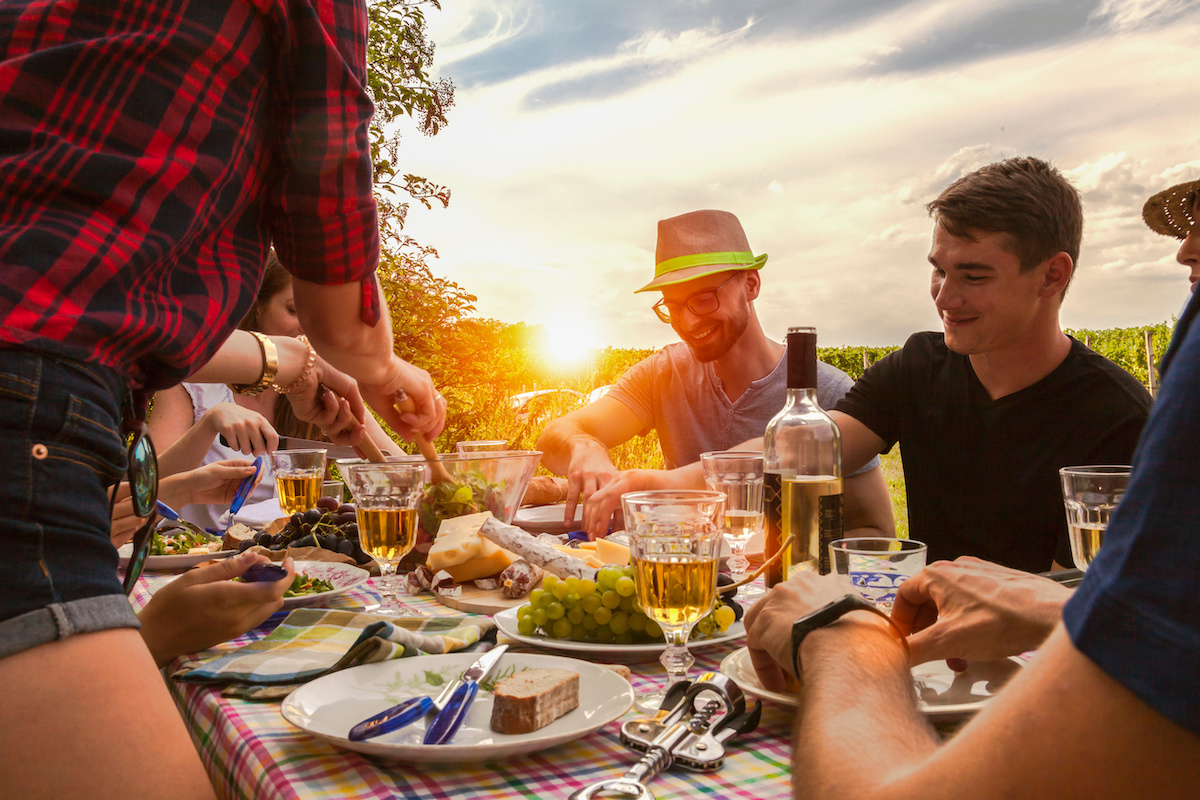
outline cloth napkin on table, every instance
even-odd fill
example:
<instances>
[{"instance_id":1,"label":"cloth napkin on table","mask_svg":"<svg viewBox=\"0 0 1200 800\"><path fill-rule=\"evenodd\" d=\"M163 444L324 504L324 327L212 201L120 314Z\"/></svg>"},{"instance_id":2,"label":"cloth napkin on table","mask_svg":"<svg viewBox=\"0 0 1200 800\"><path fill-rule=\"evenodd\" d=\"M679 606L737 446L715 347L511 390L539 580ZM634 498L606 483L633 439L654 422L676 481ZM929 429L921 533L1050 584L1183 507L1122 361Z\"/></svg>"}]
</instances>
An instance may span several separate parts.
<instances>
[{"instance_id":1,"label":"cloth napkin on table","mask_svg":"<svg viewBox=\"0 0 1200 800\"><path fill-rule=\"evenodd\" d=\"M490 618L477 616L430 617L387 617L350 611L304 608L291 611L275 630L260 640L214 657L194 656L184 660L171 676L180 681L225 685L223 695L259 700L281 699L302 683L325 674L358 665L399 658L485 648L488 639L494 637L495 624Z\"/></svg>"}]
</instances>

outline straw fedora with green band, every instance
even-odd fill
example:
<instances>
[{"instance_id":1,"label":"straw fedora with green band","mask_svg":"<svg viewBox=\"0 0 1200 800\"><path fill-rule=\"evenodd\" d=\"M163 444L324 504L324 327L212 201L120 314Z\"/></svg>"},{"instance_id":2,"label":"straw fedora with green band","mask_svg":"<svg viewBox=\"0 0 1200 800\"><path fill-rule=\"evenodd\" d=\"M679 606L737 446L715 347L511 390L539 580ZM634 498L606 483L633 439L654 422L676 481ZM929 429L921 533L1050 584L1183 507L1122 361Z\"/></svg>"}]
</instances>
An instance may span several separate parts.
<instances>
[{"instance_id":1,"label":"straw fedora with green band","mask_svg":"<svg viewBox=\"0 0 1200 800\"><path fill-rule=\"evenodd\" d=\"M1154 195L1146 201L1142 213L1145 223L1155 232L1180 239L1185 239L1191 230L1194 220L1192 212L1197 193L1200 188L1200 180L1178 184Z\"/></svg>"},{"instance_id":2,"label":"straw fedora with green band","mask_svg":"<svg viewBox=\"0 0 1200 800\"><path fill-rule=\"evenodd\" d=\"M717 210L700 210L659 221L656 254L655 278L635 292L649 291L726 271L760 269L768 259L766 254L753 256L747 238L737 217L731 213Z\"/></svg>"}]
</instances>

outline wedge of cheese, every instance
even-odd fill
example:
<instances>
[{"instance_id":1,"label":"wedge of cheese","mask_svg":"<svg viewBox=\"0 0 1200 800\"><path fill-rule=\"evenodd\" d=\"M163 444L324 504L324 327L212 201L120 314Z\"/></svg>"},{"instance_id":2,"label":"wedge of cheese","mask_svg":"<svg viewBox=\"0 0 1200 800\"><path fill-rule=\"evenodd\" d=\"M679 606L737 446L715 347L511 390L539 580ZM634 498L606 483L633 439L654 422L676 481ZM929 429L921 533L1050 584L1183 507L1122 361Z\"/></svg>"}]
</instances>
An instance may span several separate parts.
<instances>
[{"instance_id":1,"label":"wedge of cheese","mask_svg":"<svg viewBox=\"0 0 1200 800\"><path fill-rule=\"evenodd\" d=\"M621 566L627 566L630 562L630 551L629 547L606 538L596 540L598 557L605 564L611 564Z\"/></svg>"},{"instance_id":2,"label":"wedge of cheese","mask_svg":"<svg viewBox=\"0 0 1200 800\"><path fill-rule=\"evenodd\" d=\"M440 569L445 571L458 583L498 574L520 558L516 555L502 548L479 534L484 521L492 516L489 511L443 520L435 540L428 554L427 565L436 574Z\"/></svg>"},{"instance_id":3,"label":"wedge of cheese","mask_svg":"<svg viewBox=\"0 0 1200 800\"><path fill-rule=\"evenodd\" d=\"M597 568L604 566L593 550L578 548L573 548L563 545L554 545L555 549L560 551L569 556L582 560L590 566Z\"/></svg>"}]
</instances>

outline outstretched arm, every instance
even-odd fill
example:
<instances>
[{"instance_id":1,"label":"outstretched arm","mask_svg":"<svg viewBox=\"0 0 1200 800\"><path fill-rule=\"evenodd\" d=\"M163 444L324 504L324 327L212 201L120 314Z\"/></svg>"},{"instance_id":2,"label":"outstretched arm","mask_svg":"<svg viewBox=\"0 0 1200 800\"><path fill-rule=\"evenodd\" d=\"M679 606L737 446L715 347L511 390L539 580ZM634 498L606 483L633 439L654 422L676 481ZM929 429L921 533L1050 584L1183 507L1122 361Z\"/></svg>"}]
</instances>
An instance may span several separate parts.
<instances>
[{"instance_id":1,"label":"outstretched arm","mask_svg":"<svg viewBox=\"0 0 1200 800\"><path fill-rule=\"evenodd\" d=\"M542 463L554 473L567 475L568 489L564 520L573 520L576 505L581 499L586 500L610 482L617 471L609 455L609 450L625 442L641 431L643 426L639 418L623 403L610 397L602 397L584 408L573 411L549 423L537 440L536 448L543 452Z\"/></svg>"}]
</instances>

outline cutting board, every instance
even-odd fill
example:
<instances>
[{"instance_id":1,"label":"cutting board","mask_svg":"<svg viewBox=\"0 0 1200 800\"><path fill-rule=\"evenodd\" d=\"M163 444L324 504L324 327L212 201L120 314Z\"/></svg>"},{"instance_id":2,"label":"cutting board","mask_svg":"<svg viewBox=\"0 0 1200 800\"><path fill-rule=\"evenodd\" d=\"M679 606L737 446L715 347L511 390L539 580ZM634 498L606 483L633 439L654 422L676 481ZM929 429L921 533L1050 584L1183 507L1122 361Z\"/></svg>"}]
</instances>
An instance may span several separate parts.
<instances>
[{"instance_id":1,"label":"cutting board","mask_svg":"<svg viewBox=\"0 0 1200 800\"><path fill-rule=\"evenodd\" d=\"M447 597L440 594L434 593L435 598L443 605L467 613L491 615L511 608L526 604L528 600L528 595L515 599L506 597L500 589L487 590L479 589L469 582L461 585L461 594L456 597Z\"/></svg>"}]
</instances>

